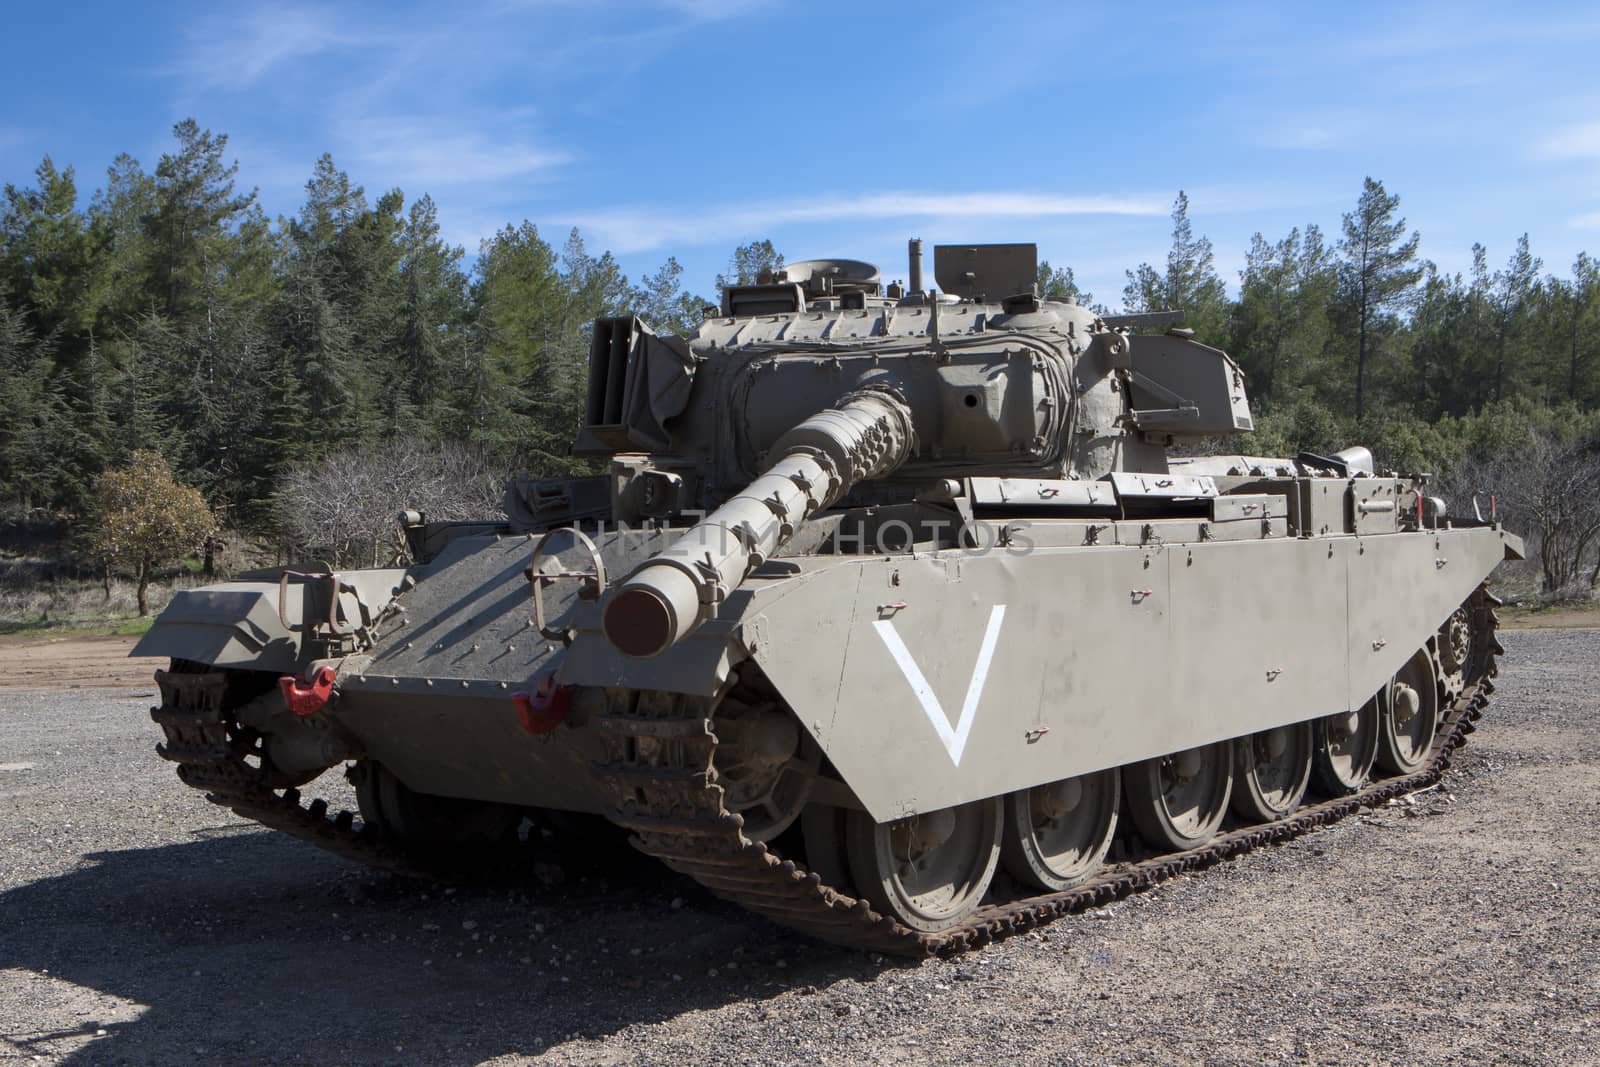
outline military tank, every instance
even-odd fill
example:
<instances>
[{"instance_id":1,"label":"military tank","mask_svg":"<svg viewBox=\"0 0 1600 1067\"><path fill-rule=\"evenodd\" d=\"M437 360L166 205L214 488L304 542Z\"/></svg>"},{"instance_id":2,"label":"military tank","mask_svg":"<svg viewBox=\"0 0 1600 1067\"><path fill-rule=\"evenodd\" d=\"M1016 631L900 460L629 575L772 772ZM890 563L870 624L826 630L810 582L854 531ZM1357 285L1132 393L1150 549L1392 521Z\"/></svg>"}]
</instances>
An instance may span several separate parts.
<instances>
[{"instance_id":1,"label":"military tank","mask_svg":"<svg viewBox=\"0 0 1600 1067\"><path fill-rule=\"evenodd\" d=\"M1033 245L939 246L926 289L921 241L913 241L906 286L855 260L808 260L729 288L694 336L658 336L636 316L594 323L586 410L573 450L604 465L595 477L514 482L503 521L439 523L402 515L413 563L344 573L319 564L268 571L176 596L133 653L171 657L153 714L182 780L237 813L362 861L402 871L450 869L515 845L529 818L554 826L599 816L625 829L633 846L751 910L831 942L905 955L959 951L1314 826L1436 780L1487 702L1499 648L1487 575L1523 545L1493 517L1452 515L1422 476L1380 472L1362 447L1324 456L1185 455L1253 430L1244 374L1224 352L1197 343L1175 315L1114 316L1038 297ZM334 813L299 790L340 766L355 784L359 811Z\"/></svg>"}]
</instances>

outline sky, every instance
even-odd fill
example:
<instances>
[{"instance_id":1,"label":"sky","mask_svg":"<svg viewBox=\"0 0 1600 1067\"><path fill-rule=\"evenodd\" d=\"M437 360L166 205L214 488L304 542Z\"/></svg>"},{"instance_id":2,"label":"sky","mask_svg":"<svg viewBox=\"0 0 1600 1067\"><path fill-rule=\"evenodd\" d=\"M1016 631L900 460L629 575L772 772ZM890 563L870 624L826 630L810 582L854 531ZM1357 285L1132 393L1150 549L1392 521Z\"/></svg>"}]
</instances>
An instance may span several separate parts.
<instances>
[{"instance_id":1,"label":"sky","mask_svg":"<svg viewBox=\"0 0 1600 1067\"><path fill-rule=\"evenodd\" d=\"M633 279L676 256L690 288L708 294L735 245L768 237L789 260L836 256L877 262L887 280L904 276L907 237L942 243L1030 241L1102 301L1117 306L1129 267L1165 261L1176 191L1187 191L1194 230L1214 241L1217 269L1233 289L1253 232L1274 240L1311 222L1335 236L1368 175L1382 181L1422 240L1422 253L1448 271L1468 270L1474 241L1502 266L1525 231L1547 271L1566 275L1578 251L1600 252L1600 11L1594 4L976 4L857 5L726 0L466 0L448 5L336 3L12 3L2 17L13 46L0 73L0 181L26 186L42 156L75 168L86 201L119 151L153 169L183 117L226 135L244 187L256 186L269 216L294 214L316 158L325 151L373 196L391 188L434 196L446 237L471 253L500 227L530 219L553 244L578 225L591 251L610 248Z\"/></svg>"}]
</instances>

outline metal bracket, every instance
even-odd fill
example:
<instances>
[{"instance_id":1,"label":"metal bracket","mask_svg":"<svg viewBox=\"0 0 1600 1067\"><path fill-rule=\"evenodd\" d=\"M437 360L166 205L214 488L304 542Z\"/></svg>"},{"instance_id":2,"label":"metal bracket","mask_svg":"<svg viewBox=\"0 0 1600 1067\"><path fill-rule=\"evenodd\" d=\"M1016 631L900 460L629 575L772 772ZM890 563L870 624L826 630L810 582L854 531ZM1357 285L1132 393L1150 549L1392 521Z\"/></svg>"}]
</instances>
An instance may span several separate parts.
<instances>
[{"instance_id":1,"label":"metal bracket","mask_svg":"<svg viewBox=\"0 0 1600 1067\"><path fill-rule=\"evenodd\" d=\"M1130 384L1136 385L1170 406L1164 408L1146 409L1136 409L1132 407L1132 393L1129 389L1129 420L1137 429L1151 431L1182 428L1182 424L1199 420L1199 407L1192 401L1174 392L1148 376L1130 367L1122 372L1127 375Z\"/></svg>"},{"instance_id":2,"label":"metal bracket","mask_svg":"<svg viewBox=\"0 0 1600 1067\"><path fill-rule=\"evenodd\" d=\"M595 600L606 588L606 573L602 556L592 539L574 526L552 528L542 536L536 546L526 573L529 577L535 625L545 639L569 642L573 634L570 628L555 628L547 625L542 593L546 583L565 580L578 580L584 583L578 596ZM540 570L549 540L558 533L570 534L575 543L587 549L592 565L590 569L583 571L544 573Z\"/></svg>"},{"instance_id":3,"label":"metal bracket","mask_svg":"<svg viewBox=\"0 0 1600 1067\"><path fill-rule=\"evenodd\" d=\"M341 581L335 572L300 572L285 569L280 574L277 608L280 624L290 633L301 633L308 629L325 627L328 635L336 637L351 637L371 625L367 606L361 601L359 592L354 585ZM328 612L326 619L320 619L308 624L291 623L284 613L290 577L303 579L308 587L314 581L327 581L329 585ZM339 595L346 592L355 597L361 621L347 626L341 625Z\"/></svg>"}]
</instances>

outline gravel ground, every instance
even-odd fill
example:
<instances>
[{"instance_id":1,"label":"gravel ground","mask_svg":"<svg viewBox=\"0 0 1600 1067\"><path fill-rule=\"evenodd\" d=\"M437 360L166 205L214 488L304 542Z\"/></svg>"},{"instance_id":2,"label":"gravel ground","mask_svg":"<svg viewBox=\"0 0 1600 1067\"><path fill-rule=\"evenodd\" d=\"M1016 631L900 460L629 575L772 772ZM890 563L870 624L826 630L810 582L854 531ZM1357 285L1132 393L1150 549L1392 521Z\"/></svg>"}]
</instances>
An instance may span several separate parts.
<instances>
[{"instance_id":1,"label":"gravel ground","mask_svg":"<svg viewBox=\"0 0 1600 1067\"><path fill-rule=\"evenodd\" d=\"M375 876L204 804L153 754L147 691L0 693L0 1061L64 1063L839 1063L1129 1063L1600 1062L1600 845L1600 741L1590 689L1600 666L1600 630L1512 632L1495 704L1441 788L957 960L904 963L814 945L718 902L639 858L529 893L504 887L446 890Z\"/></svg>"}]
</instances>

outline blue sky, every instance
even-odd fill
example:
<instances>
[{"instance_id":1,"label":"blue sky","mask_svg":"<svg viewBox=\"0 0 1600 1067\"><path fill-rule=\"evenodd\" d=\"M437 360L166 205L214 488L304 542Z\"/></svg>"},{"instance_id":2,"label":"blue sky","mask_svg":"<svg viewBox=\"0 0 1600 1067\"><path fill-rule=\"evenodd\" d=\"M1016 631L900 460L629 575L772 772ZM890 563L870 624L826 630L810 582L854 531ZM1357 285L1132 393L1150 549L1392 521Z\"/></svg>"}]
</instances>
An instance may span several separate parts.
<instances>
[{"instance_id":1,"label":"blue sky","mask_svg":"<svg viewBox=\"0 0 1600 1067\"><path fill-rule=\"evenodd\" d=\"M1600 7L1589 5L1222 5L808 5L741 0L483 0L449 5L257 3L7 5L8 63L0 69L0 180L27 185L42 154L76 167L86 197L116 152L129 151L151 169L183 116L230 136L244 186L257 185L269 215L293 213L317 155L326 150L371 193L392 187L435 196L446 235L469 249L502 225L530 218L552 240L579 224L592 249L611 248L634 278L676 254L693 288L705 293L737 243L769 236L790 259L835 256L867 259L902 277L907 236L947 242L1032 240L1101 299L1117 304L1127 267L1164 258L1175 191L1188 191L1195 230L1211 237L1231 288L1253 231L1274 238L1310 221L1334 234L1369 173L1402 197L1402 212L1423 235L1422 253L1449 270L1466 269L1475 239L1500 266L1525 230L1548 270L1565 274L1578 250L1600 251Z\"/></svg>"}]
</instances>

